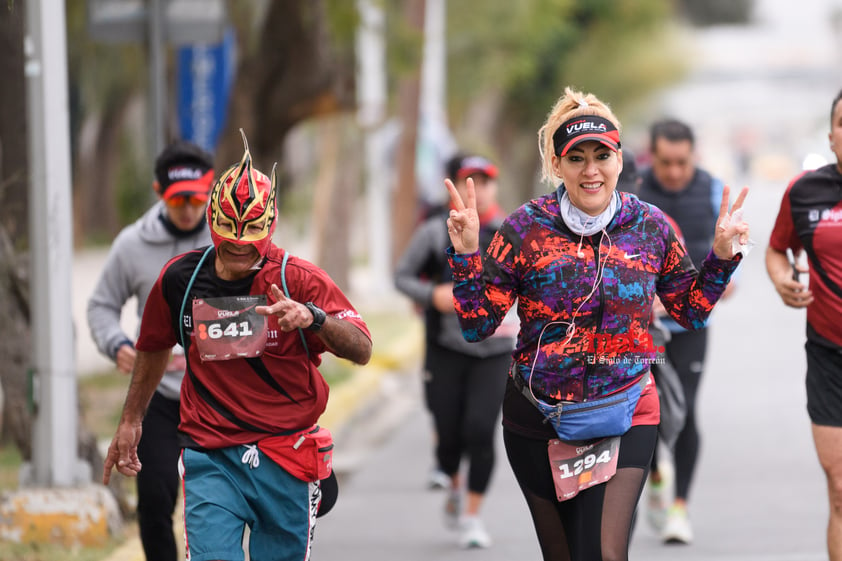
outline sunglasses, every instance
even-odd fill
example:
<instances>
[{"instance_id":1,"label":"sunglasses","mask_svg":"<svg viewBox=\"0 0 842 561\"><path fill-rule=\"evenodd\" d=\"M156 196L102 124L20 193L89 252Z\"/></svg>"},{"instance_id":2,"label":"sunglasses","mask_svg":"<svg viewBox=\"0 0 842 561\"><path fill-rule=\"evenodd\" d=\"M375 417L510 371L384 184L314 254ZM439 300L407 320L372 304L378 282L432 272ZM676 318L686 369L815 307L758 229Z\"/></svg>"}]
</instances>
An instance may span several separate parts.
<instances>
[{"instance_id":1,"label":"sunglasses","mask_svg":"<svg viewBox=\"0 0 842 561\"><path fill-rule=\"evenodd\" d=\"M181 196L175 196L170 198L165 201L166 205L170 207L181 207L187 204L194 206L204 206L207 202L207 197L188 195L183 195Z\"/></svg>"}]
</instances>

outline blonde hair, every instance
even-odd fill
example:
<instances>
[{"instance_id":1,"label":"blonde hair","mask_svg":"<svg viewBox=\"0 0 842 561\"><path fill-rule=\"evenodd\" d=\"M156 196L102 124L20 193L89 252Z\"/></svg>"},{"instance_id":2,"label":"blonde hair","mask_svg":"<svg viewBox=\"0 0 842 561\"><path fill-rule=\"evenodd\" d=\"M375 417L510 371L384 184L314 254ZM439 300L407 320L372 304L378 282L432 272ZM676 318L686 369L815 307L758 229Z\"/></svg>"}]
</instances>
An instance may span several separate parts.
<instances>
[{"instance_id":1,"label":"blonde hair","mask_svg":"<svg viewBox=\"0 0 842 561\"><path fill-rule=\"evenodd\" d=\"M601 101L594 95L590 93L585 93L566 87L563 95L558 99L549 113L545 122L538 132L538 142L539 152L542 162L542 179L555 187L560 178L553 164L554 150L553 135L559 126L571 118L586 115L594 115L610 120L620 132L620 123L607 104Z\"/></svg>"}]
</instances>

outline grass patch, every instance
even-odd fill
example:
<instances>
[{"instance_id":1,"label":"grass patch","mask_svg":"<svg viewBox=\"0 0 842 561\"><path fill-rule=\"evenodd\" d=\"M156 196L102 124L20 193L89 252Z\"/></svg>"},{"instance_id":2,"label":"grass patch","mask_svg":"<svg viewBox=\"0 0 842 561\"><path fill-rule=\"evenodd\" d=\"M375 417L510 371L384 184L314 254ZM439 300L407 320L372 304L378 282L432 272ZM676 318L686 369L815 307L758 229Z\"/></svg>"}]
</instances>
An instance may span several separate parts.
<instances>
[{"instance_id":1,"label":"grass patch","mask_svg":"<svg viewBox=\"0 0 842 561\"><path fill-rule=\"evenodd\" d=\"M100 439L111 439L118 425L130 379L127 375L116 369L81 377L78 384L78 398L84 424Z\"/></svg>"},{"instance_id":2,"label":"grass patch","mask_svg":"<svg viewBox=\"0 0 842 561\"><path fill-rule=\"evenodd\" d=\"M122 543L122 539L114 539L104 546L100 547L86 547L76 546L72 547L50 544L18 544L0 541L0 558L4 561L100 561L108 557Z\"/></svg>"},{"instance_id":3,"label":"grass patch","mask_svg":"<svg viewBox=\"0 0 842 561\"><path fill-rule=\"evenodd\" d=\"M323 361L319 368L320 371L331 388L334 388L351 378L356 366L345 360L339 359L331 355L322 355Z\"/></svg>"},{"instance_id":4,"label":"grass patch","mask_svg":"<svg viewBox=\"0 0 842 561\"><path fill-rule=\"evenodd\" d=\"M406 337L407 332L415 328L414 324L422 322L420 316L407 314L406 312L398 311L384 311L380 312L368 313L363 316L372 335L375 353L380 350L392 348L397 342Z\"/></svg>"},{"instance_id":5,"label":"grass patch","mask_svg":"<svg viewBox=\"0 0 842 561\"><path fill-rule=\"evenodd\" d=\"M15 489L19 487L19 471L22 461L20 453L14 445L7 444L0 447L0 491ZM0 557L0 559L5 559L5 557Z\"/></svg>"}]
</instances>

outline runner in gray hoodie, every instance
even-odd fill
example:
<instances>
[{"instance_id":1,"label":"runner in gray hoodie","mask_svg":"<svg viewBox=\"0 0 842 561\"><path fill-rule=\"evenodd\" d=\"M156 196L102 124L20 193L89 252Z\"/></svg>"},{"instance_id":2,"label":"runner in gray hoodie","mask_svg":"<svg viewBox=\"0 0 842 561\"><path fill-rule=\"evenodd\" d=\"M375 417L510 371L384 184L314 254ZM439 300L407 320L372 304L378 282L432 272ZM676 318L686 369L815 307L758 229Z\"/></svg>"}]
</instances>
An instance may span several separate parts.
<instances>
[{"instance_id":1,"label":"runner in gray hoodie","mask_svg":"<svg viewBox=\"0 0 842 561\"><path fill-rule=\"evenodd\" d=\"M138 320L142 316L147 297L163 266L174 256L211 243L205 216L208 193L213 180L213 164L211 155L192 143L177 141L164 149L156 160L154 188L160 199L135 222L122 230L114 240L99 280L88 302L87 319L93 338L101 352L113 360L120 371L131 374L135 358L134 340L137 334L126 334L120 322L122 309L130 298L137 297ZM179 418L179 394L185 366L182 349L177 347L153 398L143 423L138 455L144 467L137 478L138 503L137 508L141 541L148 561L176 561L178 556L172 518L178 494L179 478L177 467L180 448L177 438Z\"/></svg>"}]
</instances>

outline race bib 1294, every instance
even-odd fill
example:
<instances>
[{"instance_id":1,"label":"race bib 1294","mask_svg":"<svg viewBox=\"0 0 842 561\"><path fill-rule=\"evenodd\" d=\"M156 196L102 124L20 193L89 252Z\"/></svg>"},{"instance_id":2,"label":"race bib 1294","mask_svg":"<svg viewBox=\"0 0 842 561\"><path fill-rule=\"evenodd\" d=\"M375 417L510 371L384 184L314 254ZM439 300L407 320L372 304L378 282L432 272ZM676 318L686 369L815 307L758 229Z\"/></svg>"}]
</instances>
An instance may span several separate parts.
<instances>
[{"instance_id":1,"label":"race bib 1294","mask_svg":"<svg viewBox=\"0 0 842 561\"><path fill-rule=\"evenodd\" d=\"M573 498L581 491L595 485L608 481L616 472L620 441L620 436L600 440L596 442L584 445L574 445L566 443L558 439L550 440L548 444L548 454L558 500L563 501Z\"/></svg>"}]
</instances>

